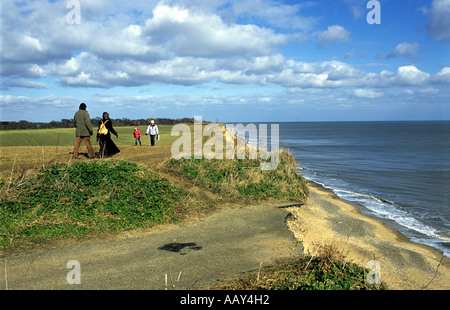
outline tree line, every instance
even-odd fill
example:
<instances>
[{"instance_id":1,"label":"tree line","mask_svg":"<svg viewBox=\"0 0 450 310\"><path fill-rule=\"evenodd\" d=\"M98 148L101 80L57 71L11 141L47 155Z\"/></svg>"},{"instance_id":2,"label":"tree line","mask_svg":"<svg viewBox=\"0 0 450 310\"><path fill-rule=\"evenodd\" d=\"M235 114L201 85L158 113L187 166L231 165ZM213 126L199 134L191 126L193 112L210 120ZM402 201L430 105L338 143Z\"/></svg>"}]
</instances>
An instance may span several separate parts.
<instances>
[{"instance_id":1,"label":"tree line","mask_svg":"<svg viewBox=\"0 0 450 310\"><path fill-rule=\"evenodd\" d=\"M65 128L73 128L75 127L73 119L61 119L60 121L42 122L29 122L25 120L15 121L4 121L0 122L0 130L27 129L42 129ZM157 118L137 119L133 120L125 118L120 119L112 119L114 126L149 126L151 119L155 120L155 123L159 125L172 125L180 123L185 123L189 124L194 123L194 118L168 119L170 118ZM95 128L101 119L99 116L90 120Z\"/></svg>"}]
</instances>

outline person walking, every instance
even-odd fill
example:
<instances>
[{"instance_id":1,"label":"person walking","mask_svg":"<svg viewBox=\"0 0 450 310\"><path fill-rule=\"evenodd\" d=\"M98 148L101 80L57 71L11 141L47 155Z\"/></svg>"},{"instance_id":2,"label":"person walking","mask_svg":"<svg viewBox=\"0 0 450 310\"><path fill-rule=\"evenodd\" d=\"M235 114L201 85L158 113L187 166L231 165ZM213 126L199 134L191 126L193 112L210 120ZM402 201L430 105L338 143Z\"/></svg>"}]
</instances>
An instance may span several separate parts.
<instances>
[{"instance_id":1,"label":"person walking","mask_svg":"<svg viewBox=\"0 0 450 310\"><path fill-rule=\"evenodd\" d=\"M136 127L135 127L133 132L135 139L135 146L137 146L138 141L139 143L140 147L141 145L141 141L140 139L141 135L142 135L140 130Z\"/></svg>"},{"instance_id":2,"label":"person walking","mask_svg":"<svg viewBox=\"0 0 450 310\"><path fill-rule=\"evenodd\" d=\"M150 134L151 147L155 145L155 138L158 134L159 137L159 131L157 125L156 126L154 120L151 120L151 124L148 127L146 133L146 135Z\"/></svg>"},{"instance_id":3,"label":"person walking","mask_svg":"<svg viewBox=\"0 0 450 310\"><path fill-rule=\"evenodd\" d=\"M98 128L97 137L97 141L99 141L100 151L100 158L110 157L120 152L119 148L116 145L111 138L111 133L115 135L118 139L118 134L113 127L112 122L107 112L103 112L102 119L99 123Z\"/></svg>"},{"instance_id":4,"label":"person walking","mask_svg":"<svg viewBox=\"0 0 450 310\"><path fill-rule=\"evenodd\" d=\"M75 113L74 117L74 121L76 129L76 139L74 148L73 153L73 158L78 158L79 150L79 146L83 140L88 150L88 156L90 159L94 158L95 154L93 147L91 143L90 136L93 135L93 125L92 127L90 116L86 109L87 107L85 103L80 103L79 110Z\"/></svg>"}]
</instances>

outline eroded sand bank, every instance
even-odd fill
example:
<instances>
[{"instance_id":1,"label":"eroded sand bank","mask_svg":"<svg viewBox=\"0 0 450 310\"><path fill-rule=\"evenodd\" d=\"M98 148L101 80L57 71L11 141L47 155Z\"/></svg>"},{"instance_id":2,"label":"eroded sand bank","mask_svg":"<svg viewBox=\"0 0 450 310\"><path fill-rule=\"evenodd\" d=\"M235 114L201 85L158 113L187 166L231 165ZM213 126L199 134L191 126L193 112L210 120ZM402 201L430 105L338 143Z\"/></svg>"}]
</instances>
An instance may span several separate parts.
<instances>
[{"instance_id":1,"label":"eroded sand bank","mask_svg":"<svg viewBox=\"0 0 450 310\"><path fill-rule=\"evenodd\" d=\"M331 246L345 255L346 260L365 266L372 260L376 260L380 263L381 281L386 283L389 289L402 290L402 289L415 290L425 289L432 290L445 290L450 289L450 259L443 257L442 253L430 247L412 242L398 231L389 227L379 219L362 214L358 208L342 200L332 192L314 183L309 182L310 196L308 202L304 206L288 209L292 214L288 224L298 240L302 242L306 253L314 254L319 247Z\"/></svg>"}]
</instances>

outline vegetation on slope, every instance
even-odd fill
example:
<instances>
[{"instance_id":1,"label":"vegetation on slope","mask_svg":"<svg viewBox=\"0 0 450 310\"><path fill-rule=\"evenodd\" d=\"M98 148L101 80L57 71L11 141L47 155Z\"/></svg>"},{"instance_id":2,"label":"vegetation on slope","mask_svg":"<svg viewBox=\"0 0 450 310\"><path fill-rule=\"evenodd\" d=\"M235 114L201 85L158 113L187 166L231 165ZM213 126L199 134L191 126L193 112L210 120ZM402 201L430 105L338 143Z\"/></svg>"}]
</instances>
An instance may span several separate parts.
<instances>
[{"instance_id":1,"label":"vegetation on slope","mask_svg":"<svg viewBox=\"0 0 450 310\"><path fill-rule=\"evenodd\" d=\"M92 232L113 231L147 227L157 223L170 222L178 219L177 210L186 194L174 185L156 174L134 163L111 160L105 161L100 160L89 162L81 162L70 164L57 164L42 170L24 182L13 184L6 182L1 183L0 234L0 248L5 248L45 241L64 236L78 236Z\"/></svg>"},{"instance_id":2,"label":"vegetation on slope","mask_svg":"<svg viewBox=\"0 0 450 310\"><path fill-rule=\"evenodd\" d=\"M277 169L271 170L261 170L262 159L227 160L209 159L182 159L178 160L172 159L165 163L165 167L167 171L180 175L199 185L207 188L213 192L218 193L231 198L240 197L256 201L260 201L273 199L300 202L305 202L308 194L308 190L304 178L297 173L297 164L292 155L280 150L280 161Z\"/></svg>"}]
</instances>

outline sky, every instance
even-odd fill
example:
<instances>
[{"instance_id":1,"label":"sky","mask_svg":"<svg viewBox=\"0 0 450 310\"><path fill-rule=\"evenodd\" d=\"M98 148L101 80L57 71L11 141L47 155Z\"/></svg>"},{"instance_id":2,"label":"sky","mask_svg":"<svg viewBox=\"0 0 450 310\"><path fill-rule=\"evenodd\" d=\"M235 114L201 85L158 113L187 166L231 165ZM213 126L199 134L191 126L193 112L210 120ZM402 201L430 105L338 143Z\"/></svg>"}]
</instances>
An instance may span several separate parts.
<instances>
[{"instance_id":1,"label":"sky","mask_svg":"<svg viewBox=\"0 0 450 310\"><path fill-rule=\"evenodd\" d=\"M344 121L433 120L450 120L450 0L338 0L328 1L248 0L138 0L134 1L110 0L17 0L1 0L0 87L0 121L44 122L72 118L81 102L86 103L91 118L100 117L105 110L113 118L145 119L150 118L179 118L201 116L204 120L228 122Z\"/></svg>"}]
</instances>

